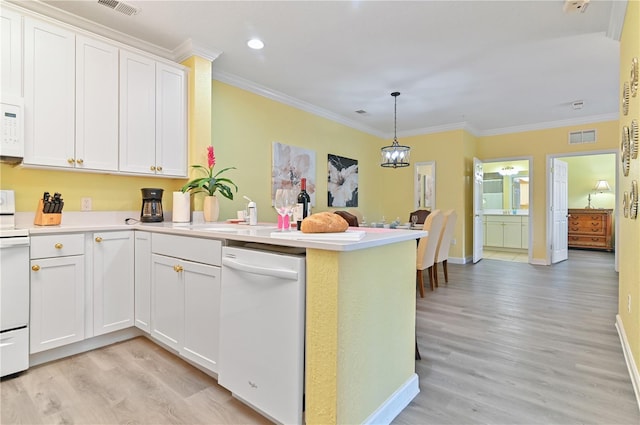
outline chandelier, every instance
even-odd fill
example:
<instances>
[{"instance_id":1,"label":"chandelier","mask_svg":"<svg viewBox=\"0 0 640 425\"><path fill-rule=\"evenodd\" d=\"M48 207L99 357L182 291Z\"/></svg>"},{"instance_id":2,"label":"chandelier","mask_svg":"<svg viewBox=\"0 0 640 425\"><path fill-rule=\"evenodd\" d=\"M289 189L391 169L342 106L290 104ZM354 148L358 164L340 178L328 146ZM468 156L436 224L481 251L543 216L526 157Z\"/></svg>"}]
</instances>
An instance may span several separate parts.
<instances>
[{"instance_id":1,"label":"chandelier","mask_svg":"<svg viewBox=\"0 0 640 425\"><path fill-rule=\"evenodd\" d=\"M519 172L512 166L506 166L502 168L502 169L498 171L500 175L505 176L509 176L517 174Z\"/></svg>"},{"instance_id":2,"label":"chandelier","mask_svg":"<svg viewBox=\"0 0 640 425\"><path fill-rule=\"evenodd\" d=\"M400 94L400 92L394 92L390 95L394 97L394 137L392 145L383 147L381 149L381 153L382 157L381 164L382 167L393 167L391 168L405 167L409 166L410 148L409 146L398 145L397 136L397 98Z\"/></svg>"}]
</instances>

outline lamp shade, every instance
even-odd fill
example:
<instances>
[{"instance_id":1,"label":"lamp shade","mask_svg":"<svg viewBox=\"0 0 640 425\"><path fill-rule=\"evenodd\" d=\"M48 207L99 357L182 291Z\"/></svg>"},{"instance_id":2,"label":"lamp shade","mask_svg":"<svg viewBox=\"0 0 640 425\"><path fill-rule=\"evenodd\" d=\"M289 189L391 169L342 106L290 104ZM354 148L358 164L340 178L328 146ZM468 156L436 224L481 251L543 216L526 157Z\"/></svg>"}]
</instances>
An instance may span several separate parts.
<instances>
[{"instance_id":1,"label":"lamp shade","mask_svg":"<svg viewBox=\"0 0 640 425\"><path fill-rule=\"evenodd\" d=\"M597 192L600 192L611 191L611 189L609 183L605 180L598 180L595 185L593 190Z\"/></svg>"}]
</instances>

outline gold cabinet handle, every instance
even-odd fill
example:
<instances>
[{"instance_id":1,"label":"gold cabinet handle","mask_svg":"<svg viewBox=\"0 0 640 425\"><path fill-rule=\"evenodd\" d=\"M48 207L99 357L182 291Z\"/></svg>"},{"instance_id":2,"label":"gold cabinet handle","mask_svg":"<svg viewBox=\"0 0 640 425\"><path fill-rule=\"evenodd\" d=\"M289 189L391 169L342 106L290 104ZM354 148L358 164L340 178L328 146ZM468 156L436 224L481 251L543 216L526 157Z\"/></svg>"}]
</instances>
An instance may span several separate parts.
<instances>
[{"instance_id":1,"label":"gold cabinet handle","mask_svg":"<svg viewBox=\"0 0 640 425\"><path fill-rule=\"evenodd\" d=\"M158 172L161 172L163 168L161 167L163 166L157 166L156 169Z\"/></svg>"},{"instance_id":2,"label":"gold cabinet handle","mask_svg":"<svg viewBox=\"0 0 640 425\"><path fill-rule=\"evenodd\" d=\"M156 167L152 165L151 167L150 165L150 170L153 171L157 170L156 169Z\"/></svg>"},{"instance_id":3,"label":"gold cabinet handle","mask_svg":"<svg viewBox=\"0 0 640 425\"><path fill-rule=\"evenodd\" d=\"M98 237L95 238L95 241L98 243L102 242L103 239L102 238L98 236Z\"/></svg>"},{"instance_id":4,"label":"gold cabinet handle","mask_svg":"<svg viewBox=\"0 0 640 425\"><path fill-rule=\"evenodd\" d=\"M84 161L82 160L84 159L77 159L76 162L77 164L82 165Z\"/></svg>"},{"instance_id":5,"label":"gold cabinet handle","mask_svg":"<svg viewBox=\"0 0 640 425\"><path fill-rule=\"evenodd\" d=\"M40 270L40 266L38 265L34 265L30 268L34 271L38 271Z\"/></svg>"},{"instance_id":6,"label":"gold cabinet handle","mask_svg":"<svg viewBox=\"0 0 640 425\"><path fill-rule=\"evenodd\" d=\"M63 248L63 244L61 243L57 243L53 246L57 249L61 249Z\"/></svg>"},{"instance_id":7,"label":"gold cabinet handle","mask_svg":"<svg viewBox=\"0 0 640 425\"><path fill-rule=\"evenodd\" d=\"M69 164L73 164L75 162L74 158L68 158L67 161Z\"/></svg>"},{"instance_id":8,"label":"gold cabinet handle","mask_svg":"<svg viewBox=\"0 0 640 425\"><path fill-rule=\"evenodd\" d=\"M183 271L183 267L179 265L174 265L173 269L174 269L175 272L181 272Z\"/></svg>"}]
</instances>

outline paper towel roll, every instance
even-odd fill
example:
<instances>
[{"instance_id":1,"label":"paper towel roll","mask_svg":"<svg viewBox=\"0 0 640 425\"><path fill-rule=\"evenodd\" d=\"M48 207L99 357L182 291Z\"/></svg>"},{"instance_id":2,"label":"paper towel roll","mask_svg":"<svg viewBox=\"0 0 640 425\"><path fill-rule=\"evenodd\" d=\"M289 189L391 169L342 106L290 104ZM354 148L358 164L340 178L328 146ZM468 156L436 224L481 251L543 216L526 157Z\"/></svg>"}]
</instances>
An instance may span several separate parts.
<instances>
[{"instance_id":1,"label":"paper towel roll","mask_svg":"<svg viewBox=\"0 0 640 425\"><path fill-rule=\"evenodd\" d=\"M190 222L190 193L188 192L184 193L180 191L174 191L173 194L173 205L172 222Z\"/></svg>"}]
</instances>

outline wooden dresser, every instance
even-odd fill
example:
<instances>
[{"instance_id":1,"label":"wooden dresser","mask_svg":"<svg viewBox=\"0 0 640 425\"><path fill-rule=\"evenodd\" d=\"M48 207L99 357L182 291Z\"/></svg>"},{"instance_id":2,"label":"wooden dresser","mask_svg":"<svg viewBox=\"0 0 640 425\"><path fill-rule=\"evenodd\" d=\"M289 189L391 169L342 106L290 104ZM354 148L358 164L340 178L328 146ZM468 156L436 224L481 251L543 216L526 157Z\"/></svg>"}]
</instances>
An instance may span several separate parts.
<instances>
[{"instance_id":1,"label":"wooden dresser","mask_svg":"<svg viewBox=\"0 0 640 425\"><path fill-rule=\"evenodd\" d=\"M612 251L613 247L612 232L613 232L612 221L613 209L569 209L568 228L568 247L573 248L583 248L598 249Z\"/></svg>"}]
</instances>

